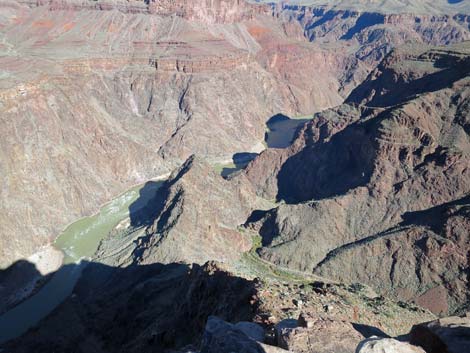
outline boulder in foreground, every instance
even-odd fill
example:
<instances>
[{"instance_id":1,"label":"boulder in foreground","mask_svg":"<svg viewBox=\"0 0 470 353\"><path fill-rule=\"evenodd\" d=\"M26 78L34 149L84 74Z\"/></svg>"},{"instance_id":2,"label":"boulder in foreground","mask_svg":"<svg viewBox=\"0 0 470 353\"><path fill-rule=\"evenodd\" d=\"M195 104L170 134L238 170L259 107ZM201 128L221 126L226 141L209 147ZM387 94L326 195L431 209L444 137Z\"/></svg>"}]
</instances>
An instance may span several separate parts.
<instances>
[{"instance_id":1,"label":"boulder in foreground","mask_svg":"<svg viewBox=\"0 0 470 353\"><path fill-rule=\"evenodd\" d=\"M410 342L416 345L422 346L427 353L457 353L470 352L470 316L468 314L464 317L455 317L457 316L443 318L429 322L416 325L412 328L410 335Z\"/></svg>"}]
</instances>

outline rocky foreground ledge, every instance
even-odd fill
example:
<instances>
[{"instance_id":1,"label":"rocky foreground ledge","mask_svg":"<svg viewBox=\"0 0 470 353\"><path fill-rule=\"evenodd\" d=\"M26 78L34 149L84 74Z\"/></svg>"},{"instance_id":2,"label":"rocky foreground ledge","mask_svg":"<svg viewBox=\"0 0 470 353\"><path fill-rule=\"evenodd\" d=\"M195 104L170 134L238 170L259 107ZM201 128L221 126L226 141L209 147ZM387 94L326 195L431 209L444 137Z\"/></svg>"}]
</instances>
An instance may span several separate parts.
<instances>
[{"instance_id":1,"label":"rocky foreground ledge","mask_svg":"<svg viewBox=\"0 0 470 353\"><path fill-rule=\"evenodd\" d=\"M334 10L309 0L313 6L282 5L226 0L125 1L121 0L0 0L0 126L2 131L0 163L5 180L0 198L0 268L6 268L17 260L27 258L54 239L64 226L77 219L97 212L97 207L132 185L168 172L195 153L210 159L228 158L234 153L247 151L263 138L267 120L275 114L306 115L341 104L349 94L392 49L408 42L435 45L446 45L470 39L466 1L446 6L456 11L427 11L438 4L426 2L425 14L416 11L424 1L407 4L408 14L384 14L369 2L352 4L357 10Z\"/></svg>"},{"instance_id":2,"label":"rocky foreground ledge","mask_svg":"<svg viewBox=\"0 0 470 353\"><path fill-rule=\"evenodd\" d=\"M125 352L222 353L226 352L367 353L383 352L390 353L435 353L439 352L462 353L470 342L470 317L453 317L437 320L433 314L412 304L392 301L359 284L349 286L318 281L299 281L293 278L262 279L256 278L250 280L242 278L227 270L225 265L210 261L202 266L178 264L162 265L157 264L114 268L93 262L88 265L72 296L62 304L35 329L2 347L6 352Z\"/></svg>"},{"instance_id":3,"label":"rocky foreground ledge","mask_svg":"<svg viewBox=\"0 0 470 353\"><path fill-rule=\"evenodd\" d=\"M286 320L276 325L274 346L265 343L265 332L261 326L248 322L228 323L214 316L209 317L204 334L200 353L207 353L243 352L252 353L279 353L286 352L309 353L424 353L455 353L466 352L470 346L470 338L468 331L470 324L470 318L451 317L437 320L414 326L409 336L398 339L374 335L365 339L354 327L351 323L320 318L301 314L297 320ZM181 352L190 352L190 350L184 350Z\"/></svg>"}]
</instances>

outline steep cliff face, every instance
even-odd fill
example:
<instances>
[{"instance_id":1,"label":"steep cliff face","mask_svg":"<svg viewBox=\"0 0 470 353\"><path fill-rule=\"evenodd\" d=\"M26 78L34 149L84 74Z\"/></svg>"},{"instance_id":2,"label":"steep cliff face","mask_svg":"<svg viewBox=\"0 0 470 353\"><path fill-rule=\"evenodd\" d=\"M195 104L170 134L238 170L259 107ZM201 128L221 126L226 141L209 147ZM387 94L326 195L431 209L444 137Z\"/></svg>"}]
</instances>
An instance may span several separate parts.
<instances>
[{"instance_id":1,"label":"steep cliff face","mask_svg":"<svg viewBox=\"0 0 470 353\"><path fill-rule=\"evenodd\" d=\"M252 19L259 13L264 13L268 14L270 11L270 6L264 6L251 4L243 0L238 0L234 1L228 0L199 0L195 1L187 0L177 1L166 0L162 1L151 1L149 5L150 12L161 14L176 14L190 20L202 21L205 23L234 23Z\"/></svg>"},{"instance_id":2,"label":"steep cliff face","mask_svg":"<svg viewBox=\"0 0 470 353\"><path fill-rule=\"evenodd\" d=\"M18 352L47 352L52 348L61 352L71 351L84 352L99 350L106 352L167 352L193 344L198 344L208 316L215 315L232 321L251 320L255 314L257 289L254 281L237 277L226 270L222 265L211 262L202 266L196 265L190 266L183 264L134 266L124 269L114 268L99 264L90 264L83 274L81 280L76 287L74 299L71 298L62 304L57 311L46 319L40 329L27 338L10 343L8 350ZM69 323L65 326L64 319Z\"/></svg>"},{"instance_id":3,"label":"steep cliff face","mask_svg":"<svg viewBox=\"0 0 470 353\"><path fill-rule=\"evenodd\" d=\"M226 159L237 151L248 150L264 137L264 120L276 111L287 109L274 79L249 57L249 51L235 47L226 40L216 38L208 32L178 17L171 18L140 14L127 14L114 10L64 10L42 7L31 9L15 4L7 7L12 13L2 29L3 43L1 99L3 137L1 152L3 185L1 199L2 208L1 265L6 266L15 259L29 255L39 246L50 242L67 223L97 209L99 205L132 184L166 173L195 152L213 159ZM195 70L164 70L157 56L165 60L185 62ZM179 46L171 43L183 36L190 43ZM195 35L193 40L181 31ZM256 74L259 80L251 82ZM16 238L11 234L22 234Z\"/></svg>"},{"instance_id":4,"label":"steep cliff face","mask_svg":"<svg viewBox=\"0 0 470 353\"><path fill-rule=\"evenodd\" d=\"M386 15L408 15L412 14L419 15L440 15L464 13L468 14L469 9L469 5L462 1L430 0L386 0L382 2L378 2L366 0L360 0L353 2L346 0L332 0L326 3L322 0L292 0L288 2L280 3L284 7L295 8L299 9L306 8L314 8L318 11L326 11L330 9L353 12L379 12ZM261 2L271 2L268 0L258 0Z\"/></svg>"},{"instance_id":5,"label":"steep cliff face","mask_svg":"<svg viewBox=\"0 0 470 353\"><path fill-rule=\"evenodd\" d=\"M36 1L2 1L0 21L1 78L0 87L3 137L1 158L3 186L0 197L2 207L1 266L5 267L16 259L30 255L40 246L51 241L66 224L97 209L100 204L130 185L170 171L195 153L212 161L225 160L237 152L249 151L263 140L266 121L275 114L304 115L336 106L362 81L380 58L394 46L409 40L443 44L468 38L468 18L464 15L432 17L393 15L366 15L361 12L331 12L313 7L285 7L234 1ZM363 26L364 16L374 18L373 25ZM402 22L418 20L421 24L405 27ZM400 33L406 27L408 32L404 38Z\"/></svg>"},{"instance_id":6,"label":"steep cliff face","mask_svg":"<svg viewBox=\"0 0 470 353\"><path fill-rule=\"evenodd\" d=\"M259 205L250 183L242 177L234 181L227 181L214 171L212 166L199 157L192 155L181 167L174 171L158 192L156 198L149 203L147 211L143 214L131 215L129 223L125 229L118 228L101 245L97 257L105 260L107 264L115 266L126 264L144 264L163 263L167 264L178 262L203 264L211 259L231 264L252 247L252 242L249 236L240 232L238 227L244 223L253 209Z\"/></svg>"},{"instance_id":7,"label":"steep cliff face","mask_svg":"<svg viewBox=\"0 0 470 353\"><path fill-rule=\"evenodd\" d=\"M229 321L256 320L273 332L280 321L307 312L290 331L265 336L267 340L279 339L283 348L304 349L319 333L328 345L332 333L344 332L347 349L353 351L361 336L349 321L356 320L362 330L384 333L370 324L400 335L404 327L435 316L409 303L413 301L437 314L464 311L469 302L470 226L470 55L469 40L469 16L464 14L416 14L364 8L316 6L264 5L229 0L167 1L27 1L0 2L0 161L2 187L0 192L0 264L1 268L49 243L63 225L96 209L98 205L131 184L173 171L154 199L117 224L100 245L71 295L32 331L5 346L7 351L150 352L179 349L194 352L199 341L208 315L217 315ZM267 148L243 171L223 179L211 165L262 143L268 118L281 112L290 115L318 114L296 132L294 142L286 149ZM263 276L264 284L230 274L207 260L219 260L243 277ZM21 291L19 267L1 276ZM389 295L401 302L392 303L381 295ZM432 44L453 44L446 47L428 47Z\"/></svg>"},{"instance_id":8,"label":"steep cliff face","mask_svg":"<svg viewBox=\"0 0 470 353\"><path fill-rule=\"evenodd\" d=\"M392 48L409 42L436 45L449 44L469 39L468 12L447 14L451 12L442 12L438 14L430 14L433 12L415 12L411 9L405 7L397 13L387 12L386 3L382 9L370 7L361 10L355 9L339 9L327 7L301 6L290 5L286 4L279 10L282 15L298 21L304 29L304 33L310 41L328 43L341 42L346 43L356 49L356 57L367 62L372 63L382 59Z\"/></svg>"},{"instance_id":9,"label":"steep cliff face","mask_svg":"<svg viewBox=\"0 0 470 353\"><path fill-rule=\"evenodd\" d=\"M196 1L182 0L173 1L169 0L152 0L148 1L138 0L103 0L99 1L77 0L19 0L18 2L26 5L32 7L46 6L54 11L59 10L70 10L74 11L85 10L105 10L103 11L117 10L123 13L139 14L154 14L164 16L177 16L188 20L199 21L209 24L217 23L226 24L230 24L252 19L258 14L269 14L273 11L271 5L256 4L241 0L232 1L230 0L194 0Z\"/></svg>"},{"instance_id":10,"label":"steep cliff face","mask_svg":"<svg viewBox=\"0 0 470 353\"><path fill-rule=\"evenodd\" d=\"M260 228L264 246L260 253L265 258L278 264L331 277L343 281L368 283L383 292L405 299L416 299L437 312L457 311L468 296L466 271L469 255L459 248L468 242L468 224L469 162L470 145L467 125L469 89L468 45L464 44L449 51L408 49L407 54L398 51L389 55L379 66L377 76L375 72L356 89L347 101L359 101L366 105L362 109L342 107L317 115L290 149L270 156L263 154L247 168L248 177L257 185L268 182L270 187L260 193L266 197L276 196L289 202L267 213ZM271 170L269 178L256 178L261 169L257 164ZM407 88L420 86L422 90L411 96ZM266 166L270 161L278 173ZM377 94L377 87L381 87L383 94ZM392 77L395 83L387 84Z\"/></svg>"}]
</instances>

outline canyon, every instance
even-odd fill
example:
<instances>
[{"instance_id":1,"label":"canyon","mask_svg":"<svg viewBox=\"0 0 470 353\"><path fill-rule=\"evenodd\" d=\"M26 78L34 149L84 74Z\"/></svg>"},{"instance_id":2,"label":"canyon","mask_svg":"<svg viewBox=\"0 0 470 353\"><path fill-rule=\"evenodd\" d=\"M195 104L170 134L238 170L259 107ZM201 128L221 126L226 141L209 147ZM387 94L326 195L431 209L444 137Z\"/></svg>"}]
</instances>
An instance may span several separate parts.
<instances>
[{"instance_id":1,"label":"canyon","mask_svg":"<svg viewBox=\"0 0 470 353\"><path fill-rule=\"evenodd\" d=\"M467 270L461 271L468 265L468 194L469 190L468 89L470 64L467 44L449 52L431 49L403 48L391 52L350 95L343 106L322 112L306 125L289 151L272 152L255 160L247 169L248 176L257 185L270 185L260 192L266 198L284 199L286 203L267 212L255 227L263 238L262 257L281 265L315 273L344 282L358 282L371 284L382 292L406 300L414 299L435 312L454 312L467 301ZM267 181L261 170L271 170ZM417 85L426 89L417 95Z\"/></svg>"},{"instance_id":2,"label":"canyon","mask_svg":"<svg viewBox=\"0 0 470 353\"><path fill-rule=\"evenodd\" d=\"M5 268L17 259L27 257L54 239L62 228L75 219L95 212L98 206L131 185L171 171L193 153L212 160L228 160L235 152L250 151L263 139L266 121L275 114L306 115L341 104L345 98L392 47L411 41L433 44L448 44L469 38L468 15L402 15L386 15L366 26L355 23L368 23L367 14L342 10L337 11L297 6L274 6L231 1L182 3L173 8L173 2L69 1L2 1L1 36L2 63L1 98L3 140L2 147L2 245L1 267Z\"/></svg>"},{"instance_id":3,"label":"canyon","mask_svg":"<svg viewBox=\"0 0 470 353\"><path fill-rule=\"evenodd\" d=\"M335 1L325 5L315 0L282 2L213 0L177 1L0 0L0 162L2 183L0 209L0 298L0 326L7 325L8 315L40 304L38 298L47 296L47 287L69 272L77 274L49 309L0 341L5 351L116 352L376 352L383 346L414 352L437 352L426 336L456 352L470 343L453 335L452 324L469 328L470 214L470 11L466 2L386 0L381 6L373 2ZM91 228L92 244L77 242Z\"/></svg>"}]
</instances>

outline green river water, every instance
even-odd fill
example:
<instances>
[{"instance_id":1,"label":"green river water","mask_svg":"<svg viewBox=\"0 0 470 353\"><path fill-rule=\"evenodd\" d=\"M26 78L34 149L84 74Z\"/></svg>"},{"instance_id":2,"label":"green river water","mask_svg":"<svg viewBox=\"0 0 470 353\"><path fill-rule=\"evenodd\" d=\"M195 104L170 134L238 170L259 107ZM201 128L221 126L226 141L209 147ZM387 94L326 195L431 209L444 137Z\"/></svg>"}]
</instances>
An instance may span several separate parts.
<instances>
[{"instance_id":1,"label":"green river water","mask_svg":"<svg viewBox=\"0 0 470 353\"><path fill-rule=\"evenodd\" d=\"M162 182L160 181L137 186L125 192L103 206L97 214L92 216L83 218L68 226L56 240L54 246L65 254L63 265L41 289L34 295L0 316L0 344L20 335L35 325L71 294L76 283L80 277L82 271L97 249L101 240L122 220L129 217L130 209L136 211L145 206L156 193Z\"/></svg>"},{"instance_id":2,"label":"green river water","mask_svg":"<svg viewBox=\"0 0 470 353\"><path fill-rule=\"evenodd\" d=\"M52 311L72 293L74 287L80 276L83 269L92 258L100 243L119 222L130 216L130 209L136 211L144 207L155 194L163 181L158 182L150 182L135 187L125 192L103 206L97 214L89 217L82 218L68 226L59 236L54 243L55 247L64 253L64 264L41 289L34 295L0 316L0 344L19 336L35 325ZM268 147L280 148L287 147L291 142L297 128L308 119L289 119L283 118L268 122L265 142ZM232 164L214 167L223 175L227 175L244 167L256 154L244 157Z\"/></svg>"}]
</instances>

